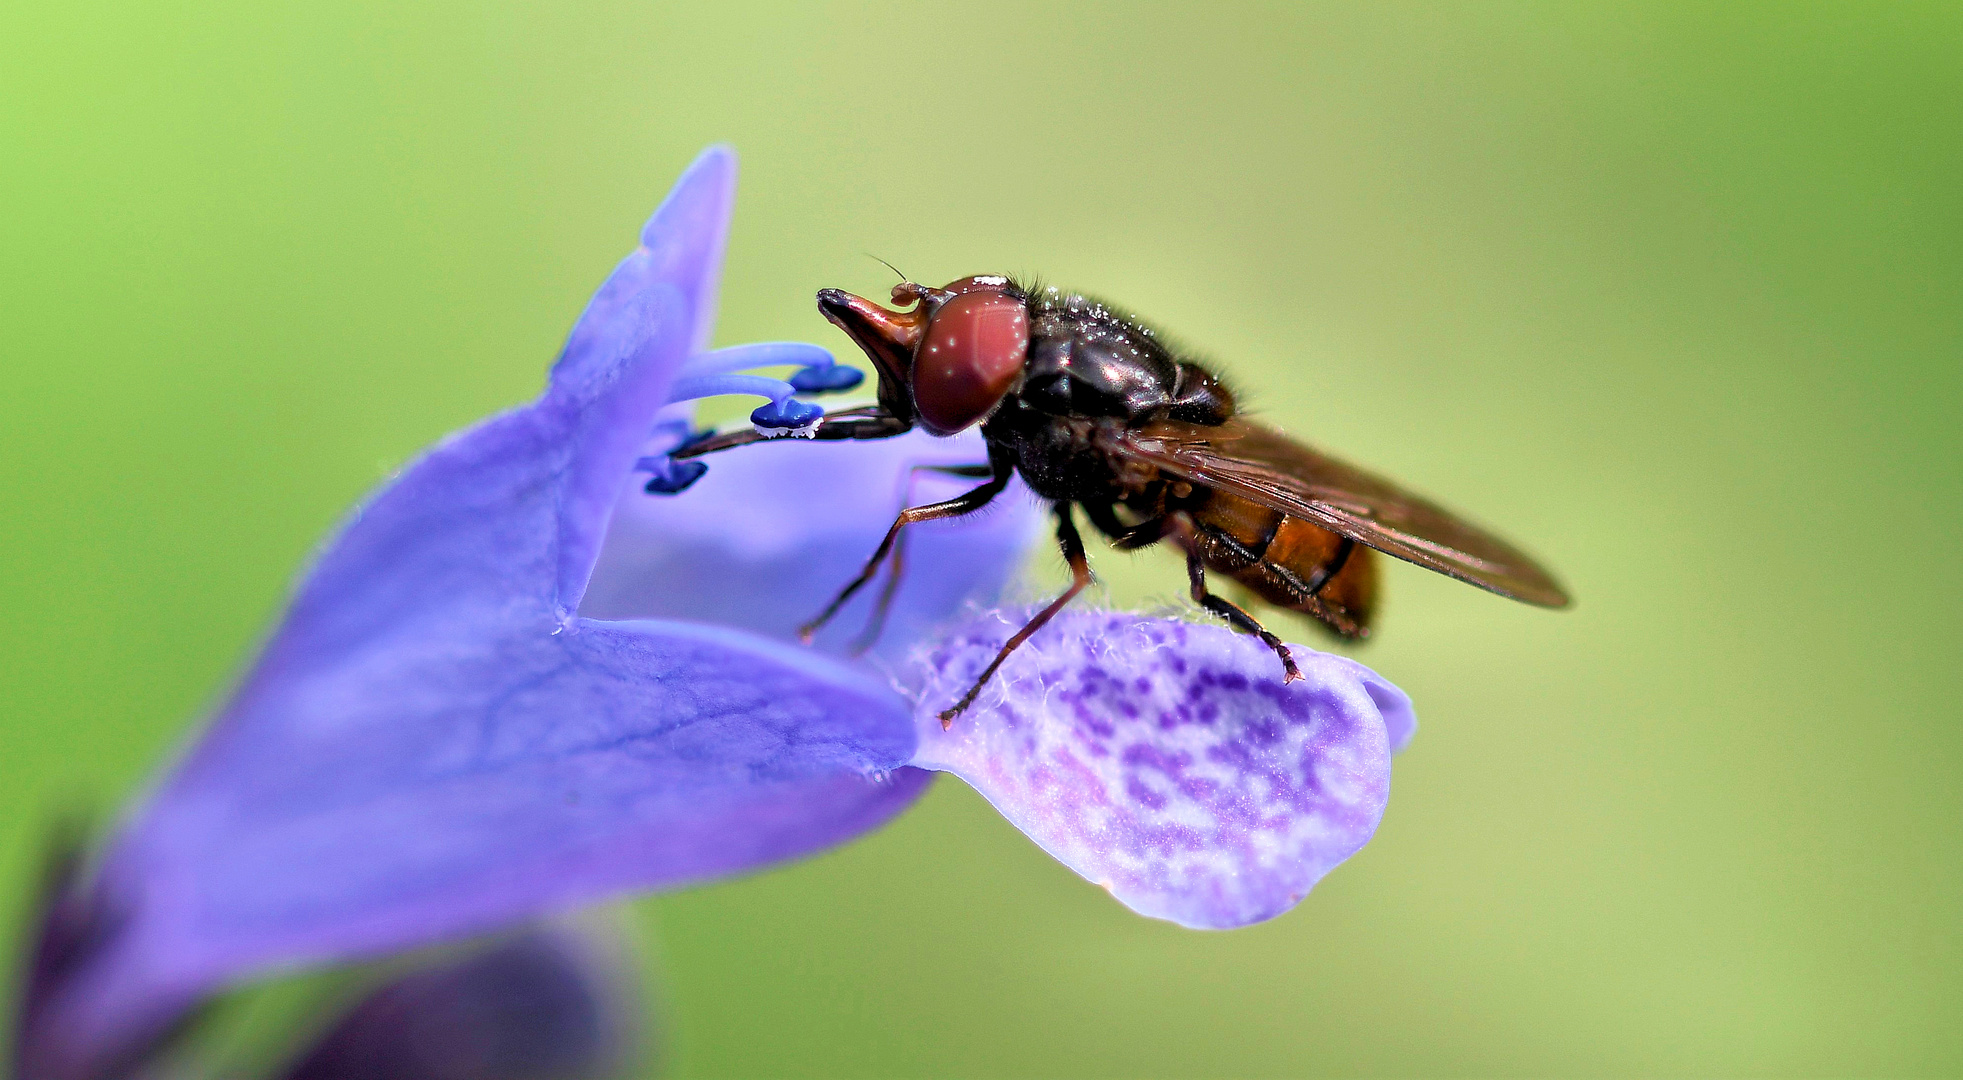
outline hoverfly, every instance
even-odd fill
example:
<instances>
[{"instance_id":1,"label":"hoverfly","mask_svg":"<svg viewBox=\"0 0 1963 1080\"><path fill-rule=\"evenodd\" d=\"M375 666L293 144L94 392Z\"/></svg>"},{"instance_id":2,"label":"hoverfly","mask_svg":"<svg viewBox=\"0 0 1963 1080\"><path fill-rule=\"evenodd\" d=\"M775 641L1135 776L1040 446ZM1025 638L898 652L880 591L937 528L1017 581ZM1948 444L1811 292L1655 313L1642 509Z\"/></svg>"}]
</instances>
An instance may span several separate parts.
<instances>
[{"instance_id":1,"label":"hoverfly","mask_svg":"<svg viewBox=\"0 0 1963 1080\"><path fill-rule=\"evenodd\" d=\"M1016 474L1054 509L1059 545L1073 577L1069 587L1010 638L963 698L938 715L944 727L969 706L1007 657L1093 580L1073 510L1123 550L1169 541L1185 553L1192 599L1236 629L1259 637L1279 657L1286 683L1301 677L1287 646L1245 609L1209 590L1206 571L1223 573L1269 604L1310 616L1341 638L1367 637L1378 585L1375 552L1382 552L1510 598L1544 607L1565 607L1570 598L1548 572L1517 548L1416 495L1237 415L1234 397L1212 372L1170 350L1146 324L1074 292L1021 287L1002 275L964 277L938 289L905 280L891 291L897 311L837 289L818 292L818 308L863 350L878 374L877 405L826 413L809 436L827 440L889 438L918 427L945 438L979 423L989 463L957 472L986 480L957 498L903 509L857 578L803 631L806 639L878 573L907 525L968 514L990 503ZM708 437L676 451L678 460L765 440L768 432L743 431Z\"/></svg>"}]
</instances>

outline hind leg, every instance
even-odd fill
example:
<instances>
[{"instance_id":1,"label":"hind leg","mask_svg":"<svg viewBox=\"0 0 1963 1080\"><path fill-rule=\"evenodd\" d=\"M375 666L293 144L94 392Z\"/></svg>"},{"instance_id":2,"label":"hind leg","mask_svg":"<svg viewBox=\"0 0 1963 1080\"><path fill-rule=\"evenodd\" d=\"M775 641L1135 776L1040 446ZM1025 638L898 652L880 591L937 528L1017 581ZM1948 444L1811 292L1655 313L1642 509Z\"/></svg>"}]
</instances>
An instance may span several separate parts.
<instances>
[{"instance_id":1,"label":"hind leg","mask_svg":"<svg viewBox=\"0 0 1963 1080\"><path fill-rule=\"evenodd\" d=\"M1193 600L1208 611L1224 619L1236 630L1257 636L1276 653L1284 668L1284 684L1303 678L1286 644L1241 607L1211 592L1206 583L1204 563L1200 554L1200 540L1197 528L1187 515L1175 514L1173 528L1186 552L1190 590Z\"/></svg>"}]
</instances>

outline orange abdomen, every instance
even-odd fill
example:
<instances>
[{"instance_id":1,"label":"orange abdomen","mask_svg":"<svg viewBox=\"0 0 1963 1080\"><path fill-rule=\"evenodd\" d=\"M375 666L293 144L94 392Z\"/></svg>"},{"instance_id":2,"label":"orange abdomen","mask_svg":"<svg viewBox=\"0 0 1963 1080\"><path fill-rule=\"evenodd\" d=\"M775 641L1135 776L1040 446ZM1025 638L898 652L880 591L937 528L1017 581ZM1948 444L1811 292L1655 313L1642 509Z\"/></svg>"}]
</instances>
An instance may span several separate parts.
<instances>
[{"instance_id":1,"label":"orange abdomen","mask_svg":"<svg viewBox=\"0 0 1963 1080\"><path fill-rule=\"evenodd\" d=\"M1201 528L1200 557L1209 569L1228 575L1270 604L1311 616L1342 637L1366 637L1377 589L1376 553L1333 532L1243 498L1215 491L1192 515ZM1341 566L1330 572L1340 558Z\"/></svg>"}]
</instances>

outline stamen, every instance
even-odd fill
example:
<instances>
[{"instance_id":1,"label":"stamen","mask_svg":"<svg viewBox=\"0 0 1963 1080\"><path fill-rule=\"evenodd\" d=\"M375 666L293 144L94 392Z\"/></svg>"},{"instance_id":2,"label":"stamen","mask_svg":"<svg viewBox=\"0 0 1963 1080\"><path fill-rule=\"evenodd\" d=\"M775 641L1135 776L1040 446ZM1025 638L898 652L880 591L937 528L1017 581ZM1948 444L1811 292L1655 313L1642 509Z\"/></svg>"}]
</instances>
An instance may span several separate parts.
<instances>
[{"instance_id":1,"label":"stamen","mask_svg":"<svg viewBox=\"0 0 1963 1080\"><path fill-rule=\"evenodd\" d=\"M829 351L817 346L800 342L764 342L728 347L694 355L686 360L679 373L679 378L775 366L818 367L831 368L836 362Z\"/></svg>"},{"instance_id":2,"label":"stamen","mask_svg":"<svg viewBox=\"0 0 1963 1080\"><path fill-rule=\"evenodd\" d=\"M686 489L707 472L707 465L699 461L677 462L664 455L640 458L635 469L653 474L644 487L644 491L649 494L674 494Z\"/></svg>"},{"instance_id":3,"label":"stamen","mask_svg":"<svg viewBox=\"0 0 1963 1080\"><path fill-rule=\"evenodd\" d=\"M795 394L818 394L845 391L860 385L865 375L857 369L838 364L826 349L799 342L764 342L724 348L692 356L683 365L668 395L669 404L728 394L749 394L769 399L750 414L756 431L770 437L814 437L823 408L793 399ZM675 463L668 455L710 432L688 435L686 426L675 429L672 423L658 423L654 440L661 452L638 460L635 470L652 474L644 489L651 494L674 494L690 486L706 472L706 464L698 461ZM747 368L797 366L788 380L743 373Z\"/></svg>"},{"instance_id":4,"label":"stamen","mask_svg":"<svg viewBox=\"0 0 1963 1080\"><path fill-rule=\"evenodd\" d=\"M776 401L789 399L797 391L789 382L771 377L745 374L708 374L682 377L674 383L669 399L670 403L714 396L744 394L764 397Z\"/></svg>"},{"instance_id":5,"label":"stamen","mask_svg":"<svg viewBox=\"0 0 1963 1080\"><path fill-rule=\"evenodd\" d=\"M863 382L864 374L860 369L835 364L829 367L807 367L791 375L789 381L798 392L813 394L845 391L856 387Z\"/></svg>"},{"instance_id":6,"label":"stamen","mask_svg":"<svg viewBox=\"0 0 1963 1080\"><path fill-rule=\"evenodd\" d=\"M758 408L751 413L752 424L759 433L773 437L815 438L817 422L824 412L823 407L786 398L780 401L774 401Z\"/></svg>"}]
</instances>

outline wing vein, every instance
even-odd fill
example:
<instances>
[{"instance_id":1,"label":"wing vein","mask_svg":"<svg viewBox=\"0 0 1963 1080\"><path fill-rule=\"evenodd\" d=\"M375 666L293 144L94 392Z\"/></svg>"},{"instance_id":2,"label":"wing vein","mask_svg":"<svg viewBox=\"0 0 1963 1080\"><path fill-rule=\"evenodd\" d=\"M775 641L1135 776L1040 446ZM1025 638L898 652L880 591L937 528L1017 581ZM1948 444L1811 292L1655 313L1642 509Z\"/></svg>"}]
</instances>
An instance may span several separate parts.
<instances>
[{"instance_id":1,"label":"wing vein","mask_svg":"<svg viewBox=\"0 0 1963 1080\"><path fill-rule=\"evenodd\" d=\"M1108 432L1106 449L1150 464L1173 476L1244 498L1320 526L1385 553L1514 599L1541 606L1564 607L1571 601L1565 591L1547 570L1515 546L1389 481L1324 454L1263 426L1235 418L1217 427L1167 421Z\"/></svg>"}]
</instances>

